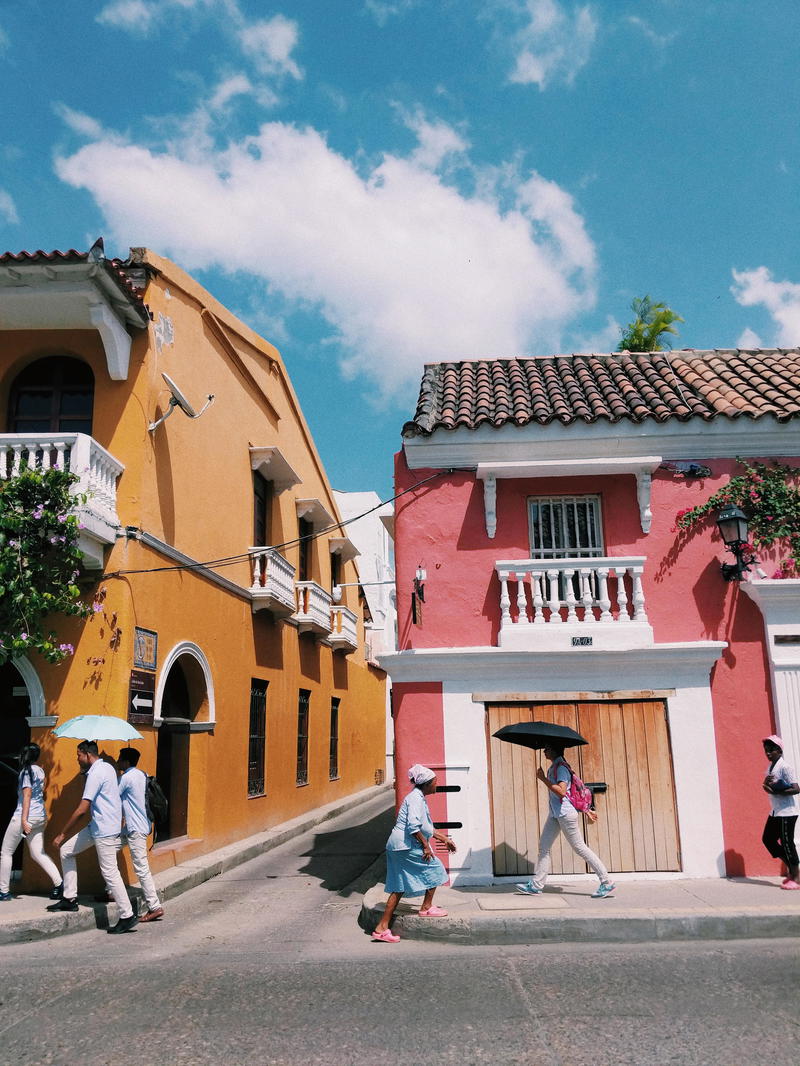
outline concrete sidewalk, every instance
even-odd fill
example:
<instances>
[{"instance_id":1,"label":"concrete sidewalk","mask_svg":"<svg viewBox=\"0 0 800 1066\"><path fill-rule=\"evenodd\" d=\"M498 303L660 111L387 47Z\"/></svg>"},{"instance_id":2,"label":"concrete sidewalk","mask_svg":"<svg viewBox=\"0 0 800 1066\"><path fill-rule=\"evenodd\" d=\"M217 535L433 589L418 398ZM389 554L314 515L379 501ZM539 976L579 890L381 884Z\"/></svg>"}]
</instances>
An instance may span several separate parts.
<instances>
[{"instance_id":1,"label":"concrete sidewalk","mask_svg":"<svg viewBox=\"0 0 800 1066\"><path fill-rule=\"evenodd\" d=\"M316 809L264 832L181 864L154 876L161 900L166 902L216 876L256 857L342 814L385 794L387 807L393 799L393 786L384 785L370 788L347 798ZM116 904L97 903L92 896L79 896L80 911L48 913L46 909L52 902L40 895L22 895L12 901L0 903L0 945L38 940L89 929L104 929L116 922L118 915ZM129 890L135 907L143 908L140 889L136 885Z\"/></svg>"},{"instance_id":2,"label":"concrete sidewalk","mask_svg":"<svg viewBox=\"0 0 800 1066\"><path fill-rule=\"evenodd\" d=\"M788 937L800 935L800 891L781 891L781 878L760 877L733 879L618 880L615 894L602 900L590 898L598 882L594 879L565 880L552 879L540 896L525 896L515 892L513 884L471 888L442 887L436 891L435 903L448 911L448 917L436 919L416 916L420 900L399 903L392 929L406 939L445 940L462 944L523 944L577 941L640 941ZM367 930L374 928L384 908L386 894L380 884L365 893L360 923Z\"/></svg>"}]
</instances>

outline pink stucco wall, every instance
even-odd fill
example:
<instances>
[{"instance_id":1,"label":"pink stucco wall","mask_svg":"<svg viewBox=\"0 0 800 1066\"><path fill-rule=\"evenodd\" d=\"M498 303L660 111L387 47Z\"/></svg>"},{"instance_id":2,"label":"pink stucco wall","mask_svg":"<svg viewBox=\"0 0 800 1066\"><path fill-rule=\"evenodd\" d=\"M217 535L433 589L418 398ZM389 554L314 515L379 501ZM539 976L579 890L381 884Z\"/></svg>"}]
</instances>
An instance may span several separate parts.
<instances>
[{"instance_id":1,"label":"pink stucco wall","mask_svg":"<svg viewBox=\"0 0 800 1066\"><path fill-rule=\"evenodd\" d=\"M720 561L727 558L711 518L689 536L673 531L677 511L705 501L738 469L729 460L701 460L713 470L710 478L689 481L673 471L658 469L653 476L652 499L653 523L649 534L642 533L633 475L571 478L568 484L551 479L501 480L497 483L497 532L493 540L486 535L482 483L470 472L445 473L396 501L396 543L399 649L496 645L500 618L499 586L493 567L497 560L529 557L526 497L536 495L599 493L602 498L602 520L607 555L647 556L643 582L648 616L658 643L709 640L726 640L730 645L713 671L711 682L715 719L728 873L775 873L775 864L765 854L759 840L768 808L760 788L764 760L760 740L774 730L769 674L761 613L735 582L724 583L719 570ZM421 624L412 624L410 607L414 573L419 565L427 572ZM396 492L400 492L436 472L408 469L403 452L396 456ZM403 729L398 731L398 746L403 744Z\"/></svg>"}]
</instances>

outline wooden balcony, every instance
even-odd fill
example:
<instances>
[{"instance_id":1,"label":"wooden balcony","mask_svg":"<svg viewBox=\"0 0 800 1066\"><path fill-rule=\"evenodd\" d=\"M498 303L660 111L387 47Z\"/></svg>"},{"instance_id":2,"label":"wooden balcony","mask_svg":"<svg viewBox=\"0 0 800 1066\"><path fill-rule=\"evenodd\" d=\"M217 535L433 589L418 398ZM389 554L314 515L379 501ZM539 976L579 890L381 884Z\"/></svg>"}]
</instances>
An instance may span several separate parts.
<instances>
[{"instance_id":1,"label":"wooden balcony","mask_svg":"<svg viewBox=\"0 0 800 1066\"><path fill-rule=\"evenodd\" d=\"M642 580L646 559L642 557L579 558L504 560L495 565L500 584L500 607L501 617L498 646L512 650L620 649L647 646L653 644L653 633L647 618Z\"/></svg>"},{"instance_id":2,"label":"wooden balcony","mask_svg":"<svg viewBox=\"0 0 800 1066\"><path fill-rule=\"evenodd\" d=\"M115 541L120 524L117 508L117 481L125 467L89 435L80 433L56 433L52 434L0 434L0 481L15 476L25 466L44 470L52 468L71 471L79 478L72 491L77 496L86 496L86 503L78 502L74 509L80 523L79 546L87 569L102 569L104 562L104 549Z\"/></svg>"},{"instance_id":3,"label":"wooden balcony","mask_svg":"<svg viewBox=\"0 0 800 1066\"><path fill-rule=\"evenodd\" d=\"M330 594L313 581L295 582L296 604L296 609L293 616L297 624L299 632L310 632L319 637L328 637L332 628L332 618L331 613L332 599Z\"/></svg>"},{"instance_id":4,"label":"wooden balcony","mask_svg":"<svg viewBox=\"0 0 800 1066\"><path fill-rule=\"evenodd\" d=\"M296 610L295 588L294 584L295 568L275 549L268 547L249 548L252 565L252 583L250 587L253 613L264 609L279 618L291 616Z\"/></svg>"},{"instance_id":5,"label":"wooden balcony","mask_svg":"<svg viewBox=\"0 0 800 1066\"><path fill-rule=\"evenodd\" d=\"M340 650L346 654L355 650L358 646L357 627L357 616L347 608L342 606L331 606L331 631L328 640L334 650Z\"/></svg>"}]
</instances>

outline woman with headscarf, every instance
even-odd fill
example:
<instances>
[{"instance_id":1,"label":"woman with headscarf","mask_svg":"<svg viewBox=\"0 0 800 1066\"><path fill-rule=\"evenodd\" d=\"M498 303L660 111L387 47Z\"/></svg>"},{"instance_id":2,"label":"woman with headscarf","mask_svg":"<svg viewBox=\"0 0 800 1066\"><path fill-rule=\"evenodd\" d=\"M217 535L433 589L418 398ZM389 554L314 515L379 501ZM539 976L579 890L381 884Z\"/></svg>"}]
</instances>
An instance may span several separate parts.
<instances>
[{"instance_id":1,"label":"woman with headscarf","mask_svg":"<svg viewBox=\"0 0 800 1066\"><path fill-rule=\"evenodd\" d=\"M451 853L457 849L450 837L434 829L426 798L436 790L436 775L431 769L415 763L408 771L408 776L414 787L404 800L399 810L396 822L386 846L387 864L386 890L389 894L384 912L372 935L372 939L387 943L395 943L401 938L389 929L397 904L403 896L424 896L419 912L420 917L445 917L447 912L433 904L435 889L447 880L447 872L439 859L434 855L430 845L431 837L443 843Z\"/></svg>"},{"instance_id":2,"label":"woman with headscarf","mask_svg":"<svg viewBox=\"0 0 800 1066\"><path fill-rule=\"evenodd\" d=\"M7 902L13 899L10 889L10 883L13 855L21 840L25 839L31 856L50 878L54 885L49 898L56 900L61 898L63 888L61 875L56 865L44 851L43 833L46 822L46 814L44 802L45 776L44 770L37 764L40 753L39 745L32 743L23 748L19 757L20 770L18 778L18 803L6 830L0 850L0 902Z\"/></svg>"}]
</instances>

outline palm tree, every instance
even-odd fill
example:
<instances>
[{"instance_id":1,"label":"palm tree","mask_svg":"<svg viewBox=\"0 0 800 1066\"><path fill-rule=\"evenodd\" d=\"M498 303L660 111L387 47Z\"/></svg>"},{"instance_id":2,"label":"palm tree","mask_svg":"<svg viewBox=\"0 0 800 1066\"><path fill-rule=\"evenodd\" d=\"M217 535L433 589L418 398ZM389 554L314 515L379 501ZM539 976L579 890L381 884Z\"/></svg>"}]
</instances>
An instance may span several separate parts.
<instances>
[{"instance_id":1,"label":"palm tree","mask_svg":"<svg viewBox=\"0 0 800 1066\"><path fill-rule=\"evenodd\" d=\"M631 308L637 318L623 329L620 342L617 348L618 352L625 350L634 352L657 351L673 347L666 334L679 335L672 323L684 321L682 317L673 311L663 303L653 303L647 295L632 301Z\"/></svg>"}]
</instances>

